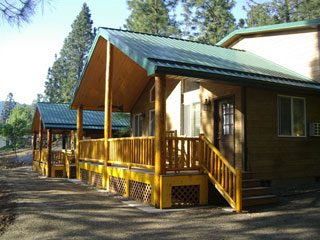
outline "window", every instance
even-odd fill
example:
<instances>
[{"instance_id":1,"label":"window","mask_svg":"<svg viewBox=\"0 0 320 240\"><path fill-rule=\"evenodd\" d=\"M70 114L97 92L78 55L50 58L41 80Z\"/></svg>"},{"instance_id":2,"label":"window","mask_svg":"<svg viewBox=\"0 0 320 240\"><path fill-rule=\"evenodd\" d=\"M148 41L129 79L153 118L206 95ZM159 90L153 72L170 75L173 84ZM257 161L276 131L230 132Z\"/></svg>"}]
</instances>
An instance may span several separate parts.
<instances>
[{"instance_id":1,"label":"window","mask_svg":"<svg viewBox=\"0 0 320 240\"><path fill-rule=\"evenodd\" d=\"M305 121L306 123L305 116L305 99L303 98L284 96L278 96L278 118L279 136L293 136L298 137L305 136L305 132L306 132L305 128L306 126Z\"/></svg>"},{"instance_id":2,"label":"window","mask_svg":"<svg viewBox=\"0 0 320 240\"><path fill-rule=\"evenodd\" d=\"M228 135L233 134L234 128L234 109L233 104L227 103L223 103L222 105L223 123L223 135Z\"/></svg>"},{"instance_id":3,"label":"window","mask_svg":"<svg viewBox=\"0 0 320 240\"><path fill-rule=\"evenodd\" d=\"M143 119L142 114L138 114L134 115L134 124L133 122L134 128L134 136L142 136L142 135Z\"/></svg>"},{"instance_id":4,"label":"window","mask_svg":"<svg viewBox=\"0 0 320 240\"><path fill-rule=\"evenodd\" d=\"M193 103L186 105L184 105L184 134L187 136L198 136L200 132L200 104L198 101L197 103Z\"/></svg>"},{"instance_id":5,"label":"window","mask_svg":"<svg viewBox=\"0 0 320 240\"><path fill-rule=\"evenodd\" d=\"M150 103L155 102L155 86L154 84L150 91Z\"/></svg>"},{"instance_id":6,"label":"window","mask_svg":"<svg viewBox=\"0 0 320 240\"><path fill-rule=\"evenodd\" d=\"M149 111L149 136L155 136L155 110L153 109Z\"/></svg>"}]
</instances>

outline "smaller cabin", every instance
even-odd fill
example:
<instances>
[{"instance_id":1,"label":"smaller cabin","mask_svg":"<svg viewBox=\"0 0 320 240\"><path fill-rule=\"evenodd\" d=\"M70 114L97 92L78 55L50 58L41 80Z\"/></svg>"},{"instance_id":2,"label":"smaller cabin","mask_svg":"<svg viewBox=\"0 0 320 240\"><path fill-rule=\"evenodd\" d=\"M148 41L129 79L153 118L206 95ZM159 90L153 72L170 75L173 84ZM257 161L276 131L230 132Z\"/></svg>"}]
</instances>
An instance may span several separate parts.
<instances>
[{"instance_id":1,"label":"smaller cabin","mask_svg":"<svg viewBox=\"0 0 320 240\"><path fill-rule=\"evenodd\" d=\"M75 139L76 135L77 111L71 110L68 104L46 103L38 103L34 117L31 131L33 135L33 160L32 169L44 176L51 177L62 177L75 178L76 171L75 160L75 149L76 143ZM103 137L104 131L104 112L100 111L83 111L83 135L85 139L94 139ZM124 113L113 113L112 131L113 135L118 135L130 125L129 115ZM53 141L60 139L62 141Z\"/></svg>"}]
</instances>

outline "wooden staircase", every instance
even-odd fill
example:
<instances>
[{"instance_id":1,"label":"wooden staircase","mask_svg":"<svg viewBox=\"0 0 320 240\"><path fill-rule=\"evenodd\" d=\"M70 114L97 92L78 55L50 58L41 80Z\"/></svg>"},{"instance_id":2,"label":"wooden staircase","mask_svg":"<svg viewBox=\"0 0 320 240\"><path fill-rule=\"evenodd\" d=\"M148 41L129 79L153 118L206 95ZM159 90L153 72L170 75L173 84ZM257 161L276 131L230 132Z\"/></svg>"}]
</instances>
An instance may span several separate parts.
<instances>
[{"instance_id":1,"label":"wooden staircase","mask_svg":"<svg viewBox=\"0 0 320 240\"><path fill-rule=\"evenodd\" d=\"M243 208L253 207L256 206L272 204L276 203L276 196L274 195L269 195L270 189L269 187L263 187L260 179L254 179L251 172L243 172L242 175L242 204Z\"/></svg>"}]
</instances>

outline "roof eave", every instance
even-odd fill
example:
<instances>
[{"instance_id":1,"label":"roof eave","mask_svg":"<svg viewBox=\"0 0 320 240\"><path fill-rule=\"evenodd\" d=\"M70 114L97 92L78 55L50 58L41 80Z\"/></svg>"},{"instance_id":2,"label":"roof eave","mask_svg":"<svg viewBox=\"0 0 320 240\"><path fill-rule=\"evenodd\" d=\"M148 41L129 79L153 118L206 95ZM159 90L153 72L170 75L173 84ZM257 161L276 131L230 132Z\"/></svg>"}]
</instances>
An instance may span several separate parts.
<instances>
[{"instance_id":1,"label":"roof eave","mask_svg":"<svg viewBox=\"0 0 320 240\"><path fill-rule=\"evenodd\" d=\"M233 84L233 85L246 86L256 87L263 88L267 88L280 89L286 91L294 91L310 93L318 94L320 93L320 89L311 88L300 86L296 86L288 84L282 84L269 81L261 81L263 80L258 81L253 77L243 77L227 75L218 74L199 71L190 70L158 66L156 69L156 74L169 74L188 77L199 78L217 81L217 82ZM241 81L238 80L241 79Z\"/></svg>"}]
</instances>

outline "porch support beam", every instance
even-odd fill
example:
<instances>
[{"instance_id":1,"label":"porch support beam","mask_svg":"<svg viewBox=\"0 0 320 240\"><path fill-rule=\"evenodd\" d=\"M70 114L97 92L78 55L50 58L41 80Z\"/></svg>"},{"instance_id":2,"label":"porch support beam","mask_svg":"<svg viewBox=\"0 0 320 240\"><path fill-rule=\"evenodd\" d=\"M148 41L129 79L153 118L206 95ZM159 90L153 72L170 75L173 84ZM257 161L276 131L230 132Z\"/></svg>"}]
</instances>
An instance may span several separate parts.
<instances>
[{"instance_id":1,"label":"porch support beam","mask_svg":"<svg viewBox=\"0 0 320 240\"><path fill-rule=\"evenodd\" d=\"M165 174L166 148L165 136L166 136L165 130L166 122L166 86L165 77L162 75L156 75L155 78L155 207L162 208L162 189L160 177Z\"/></svg>"},{"instance_id":2,"label":"porch support beam","mask_svg":"<svg viewBox=\"0 0 320 240\"><path fill-rule=\"evenodd\" d=\"M75 137L74 130L72 130L71 133L71 147L70 145L71 151L74 151L74 145Z\"/></svg>"},{"instance_id":3,"label":"porch support beam","mask_svg":"<svg viewBox=\"0 0 320 240\"><path fill-rule=\"evenodd\" d=\"M111 75L111 69L112 46L111 44L108 40L107 45L106 64L105 95L105 104L104 111L105 115L104 130L104 137L105 159L104 163L103 184L103 188L107 187L108 189L107 178L108 178L107 173L107 169L109 158L109 144L108 139L112 137L111 135L112 123L112 106Z\"/></svg>"},{"instance_id":4,"label":"porch support beam","mask_svg":"<svg viewBox=\"0 0 320 240\"><path fill-rule=\"evenodd\" d=\"M47 162L46 175L47 177L51 177L51 158L52 142L52 130L49 130L48 128L47 133Z\"/></svg>"},{"instance_id":5,"label":"porch support beam","mask_svg":"<svg viewBox=\"0 0 320 240\"><path fill-rule=\"evenodd\" d=\"M35 156L36 144L37 140L36 142L37 138L37 136L36 132L33 132L33 136L32 147L33 152L32 150L32 160L35 160Z\"/></svg>"},{"instance_id":6,"label":"porch support beam","mask_svg":"<svg viewBox=\"0 0 320 240\"><path fill-rule=\"evenodd\" d=\"M80 179L80 170L79 166L80 150L81 152L80 146L80 142L78 141L82 140L83 136L83 107L81 104L77 109L77 129L76 146L76 176L79 181Z\"/></svg>"},{"instance_id":7,"label":"porch support beam","mask_svg":"<svg viewBox=\"0 0 320 240\"><path fill-rule=\"evenodd\" d=\"M39 124L39 161L40 163L42 159L41 158L42 152L43 140L43 136L42 131L43 133L42 119L40 115Z\"/></svg>"}]
</instances>

